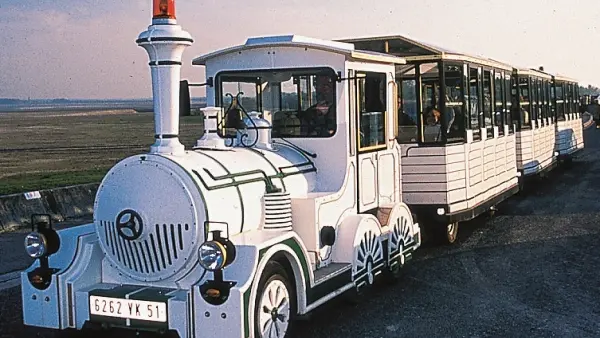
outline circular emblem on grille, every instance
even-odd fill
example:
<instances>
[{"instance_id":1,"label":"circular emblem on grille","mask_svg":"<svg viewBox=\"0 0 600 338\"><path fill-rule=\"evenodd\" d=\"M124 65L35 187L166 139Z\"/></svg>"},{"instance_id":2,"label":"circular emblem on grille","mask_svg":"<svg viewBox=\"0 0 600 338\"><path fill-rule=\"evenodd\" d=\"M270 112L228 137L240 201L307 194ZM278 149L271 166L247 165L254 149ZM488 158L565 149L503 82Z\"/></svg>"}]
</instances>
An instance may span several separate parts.
<instances>
[{"instance_id":1,"label":"circular emblem on grille","mask_svg":"<svg viewBox=\"0 0 600 338\"><path fill-rule=\"evenodd\" d=\"M140 215L136 212L128 209L123 211L118 214L116 221L116 228L119 235L120 236L125 239L131 241L138 239L142 235L143 227L143 223Z\"/></svg>"}]
</instances>

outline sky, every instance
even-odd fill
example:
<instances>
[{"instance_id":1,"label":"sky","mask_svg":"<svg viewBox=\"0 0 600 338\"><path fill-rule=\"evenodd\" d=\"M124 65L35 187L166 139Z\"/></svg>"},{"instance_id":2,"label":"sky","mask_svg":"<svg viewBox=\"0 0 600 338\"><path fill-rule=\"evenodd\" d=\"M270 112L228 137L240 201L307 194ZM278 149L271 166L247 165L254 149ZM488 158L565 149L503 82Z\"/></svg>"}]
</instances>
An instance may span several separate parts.
<instances>
[{"instance_id":1,"label":"sky","mask_svg":"<svg viewBox=\"0 0 600 338\"><path fill-rule=\"evenodd\" d=\"M333 39L387 35L404 35L453 50L490 57L520 67L544 67L546 71L565 75L578 79L582 85L600 86L600 28L600 6L593 0L455 0L451 1L431 0L256 0L252 1L212 0L176 0L177 22L194 37L195 43L186 49L183 56L182 78L198 84L204 81L204 66L191 66L192 58L220 49L244 43L248 37L288 34L295 34L325 39ZM73 98L108 99L148 98L152 95L147 53L135 43L137 36L151 24L152 0L0 0L0 98ZM193 88L192 96L204 95L204 88Z\"/></svg>"}]
</instances>

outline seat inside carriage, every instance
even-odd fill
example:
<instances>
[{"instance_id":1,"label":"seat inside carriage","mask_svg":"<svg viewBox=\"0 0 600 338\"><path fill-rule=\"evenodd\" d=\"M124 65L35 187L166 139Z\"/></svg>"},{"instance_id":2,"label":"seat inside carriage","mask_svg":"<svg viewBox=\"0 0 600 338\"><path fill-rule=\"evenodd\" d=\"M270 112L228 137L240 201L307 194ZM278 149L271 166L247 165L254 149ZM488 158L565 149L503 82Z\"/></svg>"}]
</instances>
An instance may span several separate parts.
<instances>
[{"instance_id":1,"label":"seat inside carriage","mask_svg":"<svg viewBox=\"0 0 600 338\"><path fill-rule=\"evenodd\" d=\"M484 57L464 54L415 40L404 36L394 36L342 39L337 41L353 43L357 49L385 53L405 58L408 63L396 66L396 77L399 107L396 119L396 138L402 150L402 198L418 216L426 228L443 238L451 242L455 241L458 222L471 219L489 210L493 210L494 206L518 191L518 175L516 165L515 127L511 110L512 66Z\"/></svg>"}]
</instances>

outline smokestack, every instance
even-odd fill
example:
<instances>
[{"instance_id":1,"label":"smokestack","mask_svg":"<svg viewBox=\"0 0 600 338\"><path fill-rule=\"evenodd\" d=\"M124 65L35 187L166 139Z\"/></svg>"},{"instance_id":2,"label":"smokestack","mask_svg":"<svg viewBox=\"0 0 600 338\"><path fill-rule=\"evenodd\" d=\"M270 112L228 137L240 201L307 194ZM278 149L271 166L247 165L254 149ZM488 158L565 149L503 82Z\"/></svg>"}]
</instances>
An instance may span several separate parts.
<instances>
[{"instance_id":1,"label":"smokestack","mask_svg":"<svg viewBox=\"0 0 600 338\"><path fill-rule=\"evenodd\" d=\"M152 24L147 30L139 35L136 43L147 51L149 56L152 79L153 101L155 129L155 142L150 148L150 153L180 154L184 152L184 147L179 140L179 95L181 60L184 49L192 44L193 40L190 34L177 25L175 14L175 0L154 0Z\"/></svg>"}]
</instances>

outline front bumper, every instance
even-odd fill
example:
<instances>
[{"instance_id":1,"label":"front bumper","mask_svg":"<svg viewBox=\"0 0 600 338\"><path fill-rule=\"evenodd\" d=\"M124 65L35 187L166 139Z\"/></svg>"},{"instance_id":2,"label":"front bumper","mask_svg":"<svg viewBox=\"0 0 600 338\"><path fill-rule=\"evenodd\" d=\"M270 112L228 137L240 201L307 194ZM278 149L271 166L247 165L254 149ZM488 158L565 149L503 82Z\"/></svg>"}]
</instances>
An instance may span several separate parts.
<instances>
[{"instance_id":1,"label":"front bumper","mask_svg":"<svg viewBox=\"0 0 600 338\"><path fill-rule=\"evenodd\" d=\"M62 250L50 260L50 266L58 269L51 277L51 284L44 290L35 288L30 281L28 274L36 268L36 263L21 273L21 285L24 325L58 330L73 329L81 330L89 326L117 327L135 330L144 330L160 332L174 331L182 338L248 338L251 327L245 312L248 307L249 291L249 283L242 283L230 288L228 299L220 305L210 305L201 295L199 282L185 289L153 287L102 282L102 262L104 257L94 233L85 232L83 228L76 227L69 235L76 236L77 240L64 241ZM90 296L95 296L157 302L165 303L167 320L162 322L93 315L90 308ZM253 256L248 252L247 257Z\"/></svg>"},{"instance_id":2,"label":"front bumper","mask_svg":"<svg viewBox=\"0 0 600 338\"><path fill-rule=\"evenodd\" d=\"M169 331L175 332L180 338L234 338L248 338L245 331L243 294L238 288L232 288L228 299L223 305L215 306L207 303L201 296L199 286L195 286L190 290L175 289L129 285L103 284L99 283L76 291L67 286L68 293L57 299L58 291L55 284L40 294L29 298L23 306L31 315L25 319L25 325L59 329L73 328L81 330L87 327L120 328L138 331L150 331L162 333ZM143 320L130 318L124 318L130 313L139 313L140 308L126 306L130 302L136 301L153 302L166 305L166 318L162 321ZM90 302L92 296L121 300L114 303ZM105 315L91 314L94 307L104 308ZM67 327L62 327L56 323L66 323Z\"/></svg>"}]
</instances>

